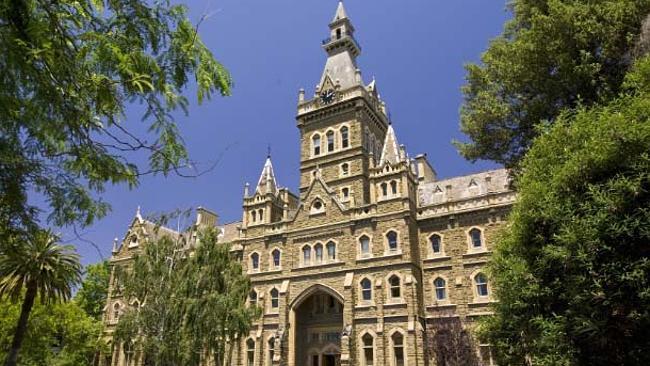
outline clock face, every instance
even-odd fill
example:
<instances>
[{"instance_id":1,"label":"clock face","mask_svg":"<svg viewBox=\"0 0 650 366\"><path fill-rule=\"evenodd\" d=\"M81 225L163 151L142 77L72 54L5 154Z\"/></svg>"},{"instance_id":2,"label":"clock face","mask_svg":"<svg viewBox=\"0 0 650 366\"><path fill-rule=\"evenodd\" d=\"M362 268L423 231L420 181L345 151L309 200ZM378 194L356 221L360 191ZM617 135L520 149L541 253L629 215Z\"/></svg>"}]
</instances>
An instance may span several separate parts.
<instances>
[{"instance_id":1,"label":"clock face","mask_svg":"<svg viewBox=\"0 0 650 366\"><path fill-rule=\"evenodd\" d=\"M333 102L335 98L335 91L331 89L330 89L323 91L320 95L321 101L325 104L329 104Z\"/></svg>"}]
</instances>

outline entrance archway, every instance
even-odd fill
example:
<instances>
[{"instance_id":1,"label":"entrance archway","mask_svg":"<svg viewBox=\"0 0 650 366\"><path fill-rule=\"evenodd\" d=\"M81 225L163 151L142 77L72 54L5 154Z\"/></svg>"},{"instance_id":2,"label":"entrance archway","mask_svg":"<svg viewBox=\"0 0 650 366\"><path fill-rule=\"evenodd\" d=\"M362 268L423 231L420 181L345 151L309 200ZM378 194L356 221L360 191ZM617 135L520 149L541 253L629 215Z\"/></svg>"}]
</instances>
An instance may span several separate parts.
<instances>
[{"instance_id":1,"label":"entrance archway","mask_svg":"<svg viewBox=\"0 0 650 366\"><path fill-rule=\"evenodd\" d=\"M305 292L295 300L291 311L293 347L293 366L339 366L341 351L341 332L343 328L343 305L342 298L336 291L321 285L316 285Z\"/></svg>"}]
</instances>

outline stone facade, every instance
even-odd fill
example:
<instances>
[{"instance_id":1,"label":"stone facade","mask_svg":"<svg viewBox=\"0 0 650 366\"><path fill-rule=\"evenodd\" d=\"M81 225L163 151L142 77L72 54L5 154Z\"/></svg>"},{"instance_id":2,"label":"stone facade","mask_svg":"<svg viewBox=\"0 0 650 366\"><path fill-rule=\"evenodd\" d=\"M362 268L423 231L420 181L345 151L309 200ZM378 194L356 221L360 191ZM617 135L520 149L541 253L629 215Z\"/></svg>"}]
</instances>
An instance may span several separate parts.
<instances>
[{"instance_id":1,"label":"stone facade","mask_svg":"<svg viewBox=\"0 0 650 366\"><path fill-rule=\"evenodd\" d=\"M248 301L263 308L263 315L236 347L233 363L238 366L431 365L491 365L488 347L474 343L470 333L474 319L489 313L491 294L489 280L483 271L495 239L515 198L506 170L495 170L440 181L424 154L410 159L403 145L399 145L384 102L380 98L375 81L365 84L355 61L361 51L354 37L354 29L341 3L330 25L331 36L322 45L329 56L319 85L310 99L301 89L296 120L301 135L300 178L298 195L278 186L269 156L256 187L245 186L242 221L221 226L224 241L230 242L252 280L254 289ZM141 244L160 234L138 213L121 245L116 243L111 261L114 265L128 260ZM107 340L123 306L129 306L111 287L106 312ZM105 365L121 366L141 363L121 347L114 347L114 353L102 359ZM202 208L193 227L218 226L216 215ZM164 233L184 239L191 247L193 230L182 233L163 228Z\"/></svg>"}]
</instances>

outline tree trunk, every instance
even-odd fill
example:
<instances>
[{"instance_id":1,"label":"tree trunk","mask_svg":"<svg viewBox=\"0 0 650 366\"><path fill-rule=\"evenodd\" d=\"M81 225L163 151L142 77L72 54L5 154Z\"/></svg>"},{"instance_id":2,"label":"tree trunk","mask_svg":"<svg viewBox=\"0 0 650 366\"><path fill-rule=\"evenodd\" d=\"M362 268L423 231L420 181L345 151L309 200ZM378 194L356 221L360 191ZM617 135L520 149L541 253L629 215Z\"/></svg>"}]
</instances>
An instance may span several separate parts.
<instances>
[{"instance_id":1,"label":"tree trunk","mask_svg":"<svg viewBox=\"0 0 650 366\"><path fill-rule=\"evenodd\" d=\"M16 366L18 354L22 344L27 328L29 315L33 306L37 292L37 288L35 284L28 284L20 315L14 334L10 350L5 361L5 366Z\"/></svg>"}]
</instances>

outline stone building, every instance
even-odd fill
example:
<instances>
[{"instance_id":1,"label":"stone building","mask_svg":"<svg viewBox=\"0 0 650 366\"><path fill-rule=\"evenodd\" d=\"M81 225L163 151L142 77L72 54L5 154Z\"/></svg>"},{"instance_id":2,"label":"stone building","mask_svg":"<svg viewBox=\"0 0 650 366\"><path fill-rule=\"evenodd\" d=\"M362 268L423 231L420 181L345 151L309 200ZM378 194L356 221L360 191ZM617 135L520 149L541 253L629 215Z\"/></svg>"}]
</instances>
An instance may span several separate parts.
<instances>
[{"instance_id":1,"label":"stone building","mask_svg":"<svg viewBox=\"0 0 650 366\"><path fill-rule=\"evenodd\" d=\"M362 51L354 37L355 30L341 2L329 26L331 35L322 44L328 58L315 93L299 92L296 121L301 135L299 192L293 193L277 184L270 156L255 187L245 187L242 222L219 226L215 213L199 208L195 227L203 225L221 227L224 241L231 242L251 278L254 288L248 301L263 308L263 315L236 347L234 364L238 366L331 366L340 365L391 366L414 365L492 365L488 346L475 343L470 334L473 320L488 313L492 299L489 279L482 270L491 253L494 238L515 199L506 170L493 170L465 176L439 180L424 153L411 158L398 140L374 80L366 85L355 61ZM127 261L137 247L153 237L152 224L137 214L121 245L115 245L112 263ZM132 306L111 292L106 309L107 338L124 306ZM131 350L114 346L114 352L103 360L106 365L122 366L138 363ZM162 233L192 240L192 232L182 233L165 228Z\"/></svg>"}]
</instances>

